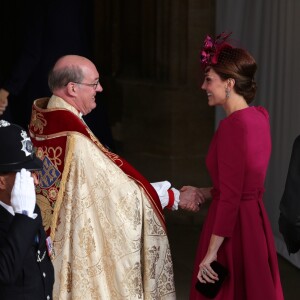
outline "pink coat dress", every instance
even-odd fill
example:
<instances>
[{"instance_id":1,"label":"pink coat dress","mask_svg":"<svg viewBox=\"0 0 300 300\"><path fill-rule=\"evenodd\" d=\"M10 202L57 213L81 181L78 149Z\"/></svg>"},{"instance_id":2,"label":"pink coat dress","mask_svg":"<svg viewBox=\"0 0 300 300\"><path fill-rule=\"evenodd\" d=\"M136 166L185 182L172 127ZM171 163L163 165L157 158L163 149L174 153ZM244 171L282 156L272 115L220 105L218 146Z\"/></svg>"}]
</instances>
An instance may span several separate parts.
<instances>
[{"instance_id":1,"label":"pink coat dress","mask_svg":"<svg viewBox=\"0 0 300 300\"><path fill-rule=\"evenodd\" d=\"M264 183L271 150L271 139L268 112L262 107L250 107L235 112L220 122L219 127L213 138L207 155L206 162L213 184L212 194L213 198L202 230L196 257L190 295L191 300L207 299L195 289L195 285L200 263L206 254L211 235L215 234L226 238L219 249L217 260L229 269L229 276L225 281L218 295L213 299L220 300L279 300L284 299L281 285L277 258L271 226L262 200L264 191Z\"/></svg>"}]
</instances>

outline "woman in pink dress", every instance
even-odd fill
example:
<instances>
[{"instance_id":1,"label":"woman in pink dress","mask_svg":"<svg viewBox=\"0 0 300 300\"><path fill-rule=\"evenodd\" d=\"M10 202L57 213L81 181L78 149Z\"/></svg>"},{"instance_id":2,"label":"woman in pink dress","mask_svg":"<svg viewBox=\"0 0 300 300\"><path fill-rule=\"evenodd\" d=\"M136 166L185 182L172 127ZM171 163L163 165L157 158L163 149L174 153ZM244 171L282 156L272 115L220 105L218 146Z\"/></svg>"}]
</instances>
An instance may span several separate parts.
<instances>
[{"instance_id":1,"label":"woman in pink dress","mask_svg":"<svg viewBox=\"0 0 300 300\"><path fill-rule=\"evenodd\" d=\"M206 195L210 194L212 201L202 231L197 252L190 296L190 300L208 299L195 288L197 280L206 284L216 282L218 278L217 273L211 268L211 263L216 260L228 269L229 273L215 299L230 300L283 300L283 294L281 285L276 252L271 227L263 203L264 183L271 151L271 139L268 112L262 107L248 106L256 94L256 84L254 80L254 75L257 67L254 59L246 50L234 47L227 42L229 35L222 33L214 40L207 35L201 55L201 64L205 73L205 77L202 88L207 94L209 106L220 106L225 110L226 116L221 122L211 142L206 159L206 163L213 184L213 188L202 189Z\"/></svg>"}]
</instances>

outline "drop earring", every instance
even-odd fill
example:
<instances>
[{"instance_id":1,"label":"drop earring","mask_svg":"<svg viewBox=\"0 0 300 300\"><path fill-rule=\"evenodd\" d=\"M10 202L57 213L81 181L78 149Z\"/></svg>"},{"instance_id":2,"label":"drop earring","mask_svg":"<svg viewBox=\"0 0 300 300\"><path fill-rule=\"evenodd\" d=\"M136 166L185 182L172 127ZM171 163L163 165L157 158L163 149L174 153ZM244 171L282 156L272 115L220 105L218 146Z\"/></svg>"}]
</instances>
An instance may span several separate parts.
<instances>
[{"instance_id":1,"label":"drop earring","mask_svg":"<svg viewBox=\"0 0 300 300\"><path fill-rule=\"evenodd\" d=\"M230 91L227 87L225 90L225 95L227 100L230 96Z\"/></svg>"}]
</instances>

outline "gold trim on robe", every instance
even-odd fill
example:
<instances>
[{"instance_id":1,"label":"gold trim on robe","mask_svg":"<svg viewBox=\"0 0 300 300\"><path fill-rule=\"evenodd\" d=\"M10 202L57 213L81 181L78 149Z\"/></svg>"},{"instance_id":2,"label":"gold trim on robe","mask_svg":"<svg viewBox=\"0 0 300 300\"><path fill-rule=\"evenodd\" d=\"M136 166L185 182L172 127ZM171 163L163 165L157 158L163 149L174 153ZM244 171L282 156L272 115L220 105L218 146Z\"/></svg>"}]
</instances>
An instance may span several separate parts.
<instances>
[{"instance_id":1,"label":"gold trim on robe","mask_svg":"<svg viewBox=\"0 0 300 300\"><path fill-rule=\"evenodd\" d=\"M30 125L30 134L38 156L43 159L44 169L39 174L40 185L37 190L37 199L42 211L45 229L50 230L54 245L55 255L52 259L55 271L54 299L65 300L99 299L107 300L162 299L167 300L176 299L172 259L164 222L151 196L139 183L129 176L103 152L99 150L99 146L83 133L69 130L51 135L43 135L43 128L48 126L45 114L50 111L55 115L55 111L70 110L70 105L58 97L51 97L51 108L38 107L41 102L44 106L48 99L36 100L33 105L33 112ZM80 115L72 111L80 121Z\"/></svg>"}]
</instances>

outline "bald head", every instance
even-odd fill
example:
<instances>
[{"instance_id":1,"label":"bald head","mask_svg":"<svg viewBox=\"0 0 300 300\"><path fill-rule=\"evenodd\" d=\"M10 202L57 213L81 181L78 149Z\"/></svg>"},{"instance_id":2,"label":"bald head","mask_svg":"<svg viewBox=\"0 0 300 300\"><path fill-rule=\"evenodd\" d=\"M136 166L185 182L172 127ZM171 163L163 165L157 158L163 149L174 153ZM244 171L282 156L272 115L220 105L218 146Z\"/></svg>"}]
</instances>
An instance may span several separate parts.
<instances>
[{"instance_id":1,"label":"bald head","mask_svg":"<svg viewBox=\"0 0 300 300\"><path fill-rule=\"evenodd\" d=\"M66 68L75 67L73 66L78 66L82 67L86 65L94 65L90 60L82 56L74 55L66 55L58 59L53 68L54 71L60 70Z\"/></svg>"}]
</instances>

